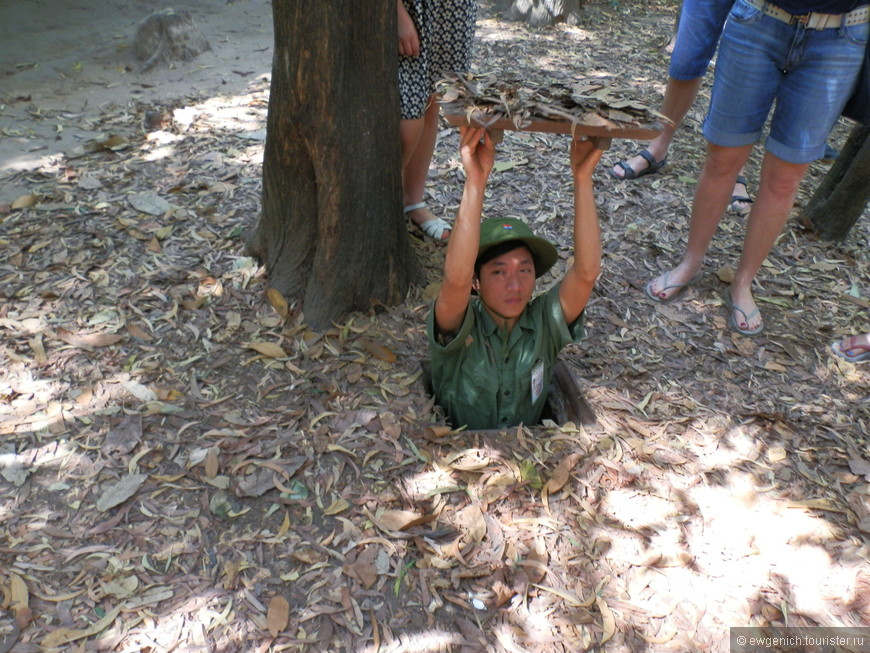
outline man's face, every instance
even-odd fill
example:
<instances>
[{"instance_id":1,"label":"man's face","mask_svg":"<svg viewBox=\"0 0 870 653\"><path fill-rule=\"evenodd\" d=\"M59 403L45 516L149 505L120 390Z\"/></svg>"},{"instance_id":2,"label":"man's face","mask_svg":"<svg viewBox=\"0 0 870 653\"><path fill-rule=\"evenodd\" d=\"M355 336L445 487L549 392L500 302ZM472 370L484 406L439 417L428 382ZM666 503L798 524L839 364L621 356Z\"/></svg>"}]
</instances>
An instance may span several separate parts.
<instances>
[{"instance_id":1,"label":"man's face","mask_svg":"<svg viewBox=\"0 0 870 653\"><path fill-rule=\"evenodd\" d=\"M500 317L510 320L509 327L513 325L531 300L536 281L534 261L530 251L524 244L497 257L481 266L478 281L478 291L485 306L496 314L495 318Z\"/></svg>"}]
</instances>

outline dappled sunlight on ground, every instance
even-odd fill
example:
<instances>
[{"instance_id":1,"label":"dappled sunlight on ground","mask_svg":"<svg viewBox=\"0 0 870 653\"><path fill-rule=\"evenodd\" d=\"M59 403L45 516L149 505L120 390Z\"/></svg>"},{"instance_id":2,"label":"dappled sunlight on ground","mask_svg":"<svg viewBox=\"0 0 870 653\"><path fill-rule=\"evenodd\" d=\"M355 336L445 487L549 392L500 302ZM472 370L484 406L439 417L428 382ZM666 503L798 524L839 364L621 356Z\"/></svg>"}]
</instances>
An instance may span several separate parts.
<instances>
[{"instance_id":1,"label":"dappled sunlight on ground","mask_svg":"<svg viewBox=\"0 0 870 653\"><path fill-rule=\"evenodd\" d=\"M472 532L474 522L453 522L467 539L480 542L479 550L461 550L460 560L473 569L477 556L485 556L492 565L491 550L504 552L504 579L528 568L544 573L526 588L528 593L516 595L501 609L501 634L519 646L573 635L588 646L606 631L609 612L620 626L616 638L633 649L627 634L680 650L693 640L706 651L727 648L727 627L778 614L780 619L809 619L815 623L863 624L866 614L842 612L843 601L854 604L869 552L858 540L843 541L843 529L807 508L814 504L794 497L794 487L776 484L773 469L758 452L766 450L765 432L750 425L731 427L714 418L708 425L697 419L691 430L705 435L679 450L682 458L656 462L620 437L600 439L579 462L563 492L549 497L549 512L523 499L521 472L503 486L502 497L488 496L481 506L498 527ZM474 471L480 479L519 472L518 449L506 442L499 456L488 455L491 464ZM492 583L486 579L473 593L487 600L488 618L494 617ZM455 460L480 459L480 449L457 449L449 457ZM571 607L587 610L581 620L564 619ZM470 483L449 489L482 497ZM592 428L580 439L602 437ZM680 428L669 435L681 439L686 433ZM447 508L438 520L451 522ZM544 542L535 556L533 541ZM439 482L456 483L456 475Z\"/></svg>"},{"instance_id":2,"label":"dappled sunlight on ground","mask_svg":"<svg viewBox=\"0 0 870 653\"><path fill-rule=\"evenodd\" d=\"M693 116L676 146L675 169L633 186L609 184L604 162L595 175L606 250L603 273L588 310L589 339L564 351L597 415L594 427L567 424L474 433L447 429L422 387L419 359L427 357L424 323L436 286L413 288L404 304L354 315L321 334L308 330L297 307L268 298L264 270L243 254L240 236L257 217L269 76L248 70L231 92L159 106L152 129L142 130L144 105L115 105L86 129L80 145L116 132L124 139L9 177L29 203L0 214L0 568L0 647L13 638L24 651L45 647L140 651L519 651L727 651L728 627L767 624L870 625L870 452L868 446L870 367L840 362L826 348L833 331L870 329L861 303L867 294L866 221L858 224L850 242L836 248L792 229L772 256L764 288L770 333L749 341L726 331L717 278L722 258L737 252L741 225L728 224L712 255L715 266L683 302L655 307L641 295L646 278L676 248L703 148ZM504 165L488 189L486 213L521 216L565 249L571 204L565 141L549 134L508 134L497 155ZM575 69L613 81L611 44L626 40L608 13L585 25L533 31L486 17L481 21L481 71L509 62L564 75ZM443 125L428 192L434 210L449 217L461 193L455 130ZM650 34L633 79L656 99L664 69ZM653 9L621 28L663 35L674 16ZM441 265L444 248L415 239L415 250L430 273Z\"/></svg>"}]
</instances>

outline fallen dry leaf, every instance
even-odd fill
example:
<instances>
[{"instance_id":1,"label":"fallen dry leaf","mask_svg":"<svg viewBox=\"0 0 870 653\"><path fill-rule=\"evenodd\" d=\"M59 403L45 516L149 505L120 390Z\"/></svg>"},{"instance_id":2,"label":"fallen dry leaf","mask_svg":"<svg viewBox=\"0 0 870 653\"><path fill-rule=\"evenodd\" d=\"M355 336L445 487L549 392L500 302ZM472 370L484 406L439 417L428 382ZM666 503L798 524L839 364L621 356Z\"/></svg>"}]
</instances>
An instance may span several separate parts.
<instances>
[{"instance_id":1,"label":"fallen dry leaf","mask_svg":"<svg viewBox=\"0 0 870 653\"><path fill-rule=\"evenodd\" d=\"M324 515L333 515L338 514L348 509L350 506L349 502L343 498L338 498L322 511Z\"/></svg>"},{"instance_id":2,"label":"fallen dry leaf","mask_svg":"<svg viewBox=\"0 0 870 653\"><path fill-rule=\"evenodd\" d=\"M487 528L483 513L480 507L472 504L461 510L456 516L455 523L466 535L469 542L480 542L486 534Z\"/></svg>"},{"instance_id":3,"label":"fallen dry leaf","mask_svg":"<svg viewBox=\"0 0 870 653\"><path fill-rule=\"evenodd\" d=\"M53 648L65 645L78 640L100 633L112 624L120 611L120 606L116 606L107 614L101 619L90 626L82 629L64 628L59 628L50 632L41 640L40 644L46 648Z\"/></svg>"},{"instance_id":4,"label":"fallen dry leaf","mask_svg":"<svg viewBox=\"0 0 870 653\"><path fill-rule=\"evenodd\" d=\"M8 595L4 596L3 607L10 607L14 609L21 607L26 607L29 603L29 594L26 583L18 574L12 573L9 577L9 591Z\"/></svg>"},{"instance_id":5,"label":"fallen dry leaf","mask_svg":"<svg viewBox=\"0 0 870 653\"><path fill-rule=\"evenodd\" d=\"M534 540L531 549L526 559L530 564L525 565L526 573L532 583L540 583L546 576L549 560L549 554L545 540L539 537Z\"/></svg>"},{"instance_id":6,"label":"fallen dry leaf","mask_svg":"<svg viewBox=\"0 0 870 653\"><path fill-rule=\"evenodd\" d=\"M272 637L277 637L277 635L287 627L289 620L290 607L288 602L283 596L277 595L272 598L269 603L266 619L268 631Z\"/></svg>"},{"instance_id":7,"label":"fallen dry leaf","mask_svg":"<svg viewBox=\"0 0 870 653\"><path fill-rule=\"evenodd\" d=\"M59 328L56 333L57 337L67 343L80 348L89 350L96 347L104 347L113 345L119 342L123 339L123 335L114 333L104 333L78 334L63 328Z\"/></svg>"},{"instance_id":8,"label":"fallen dry leaf","mask_svg":"<svg viewBox=\"0 0 870 653\"><path fill-rule=\"evenodd\" d=\"M389 531L401 531L433 521L436 515L424 515L413 511L401 510L386 510L377 517L377 522L382 529Z\"/></svg>"},{"instance_id":9,"label":"fallen dry leaf","mask_svg":"<svg viewBox=\"0 0 870 653\"><path fill-rule=\"evenodd\" d=\"M580 460L582 456L578 453L572 453L565 457L557 466L552 475L545 485L545 490L551 494L560 491L570 478L570 473Z\"/></svg>"},{"instance_id":10,"label":"fallen dry leaf","mask_svg":"<svg viewBox=\"0 0 870 653\"><path fill-rule=\"evenodd\" d=\"M595 602L602 617L602 633L600 643L602 645L611 639L615 633L616 628L615 623L615 617L604 599L600 597L596 597Z\"/></svg>"},{"instance_id":11,"label":"fallen dry leaf","mask_svg":"<svg viewBox=\"0 0 870 653\"><path fill-rule=\"evenodd\" d=\"M259 353L271 358L286 358L286 353L281 346L270 342L251 342L246 344L247 347L256 351Z\"/></svg>"},{"instance_id":12,"label":"fallen dry leaf","mask_svg":"<svg viewBox=\"0 0 870 653\"><path fill-rule=\"evenodd\" d=\"M849 459L848 464L850 469L854 474L865 477L865 480L870 481L870 462L861 458L853 457Z\"/></svg>"},{"instance_id":13,"label":"fallen dry leaf","mask_svg":"<svg viewBox=\"0 0 870 653\"><path fill-rule=\"evenodd\" d=\"M365 339L361 343L366 350L373 356L378 359L390 363L395 362L396 358L395 353L385 346L370 339Z\"/></svg>"},{"instance_id":14,"label":"fallen dry leaf","mask_svg":"<svg viewBox=\"0 0 870 653\"><path fill-rule=\"evenodd\" d=\"M34 195L30 194L21 196L14 200L11 205L11 209L14 210L29 208L33 206L38 202L38 198Z\"/></svg>"},{"instance_id":15,"label":"fallen dry leaf","mask_svg":"<svg viewBox=\"0 0 870 653\"><path fill-rule=\"evenodd\" d=\"M205 470L207 478L215 478L219 471L219 465L218 450L214 447L210 447L204 461Z\"/></svg>"},{"instance_id":16,"label":"fallen dry leaf","mask_svg":"<svg viewBox=\"0 0 870 653\"><path fill-rule=\"evenodd\" d=\"M99 511L104 512L122 503L134 495L143 484L147 478L147 474L131 474L124 477L117 482L106 486L98 500L96 506Z\"/></svg>"},{"instance_id":17,"label":"fallen dry leaf","mask_svg":"<svg viewBox=\"0 0 870 653\"><path fill-rule=\"evenodd\" d=\"M358 555L352 563L344 565L343 569L344 573L359 580L362 585L367 589L371 588L377 581L379 573L376 564L377 552L377 548L373 546L368 546Z\"/></svg>"},{"instance_id":18,"label":"fallen dry leaf","mask_svg":"<svg viewBox=\"0 0 870 653\"><path fill-rule=\"evenodd\" d=\"M282 318L286 318L289 314L290 311L288 302L278 290L272 287L269 287L266 292L267 299L271 305Z\"/></svg>"}]
</instances>

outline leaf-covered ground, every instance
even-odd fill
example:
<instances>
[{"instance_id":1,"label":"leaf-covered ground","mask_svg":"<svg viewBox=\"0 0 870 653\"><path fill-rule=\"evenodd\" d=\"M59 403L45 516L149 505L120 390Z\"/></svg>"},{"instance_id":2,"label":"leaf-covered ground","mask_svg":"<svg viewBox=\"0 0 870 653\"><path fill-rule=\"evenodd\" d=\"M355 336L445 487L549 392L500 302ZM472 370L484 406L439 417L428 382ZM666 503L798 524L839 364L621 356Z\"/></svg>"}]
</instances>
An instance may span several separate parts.
<instances>
[{"instance_id":1,"label":"leaf-covered ground","mask_svg":"<svg viewBox=\"0 0 870 653\"><path fill-rule=\"evenodd\" d=\"M616 141L595 176L606 251L602 276L588 310L589 338L565 352L598 416L596 426L554 425L480 433L447 432L422 387L419 359L427 354L423 323L435 287L415 288L404 304L350 317L323 334L308 330L297 311L267 302L265 272L242 254L240 234L257 218L268 79L257 79L244 94L209 98L167 98L165 115L142 131L143 106L110 107L88 126L94 136L80 152L6 180L29 190L0 210L0 650L227 651L726 651L732 625L870 625L870 367L844 363L829 352L836 335L870 331L870 271L866 215L843 244L823 243L791 221L770 257L756 285L767 331L751 340L727 331L721 291L739 255L744 219L727 215L712 246L703 280L672 305L653 305L642 286L680 253L704 146L699 130L709 91L706 84L662 174L620 184L607 174L608 166L637 150L637 143ZM674 6L591 4L582 25L535 30L499 20L485 4L479 23L476 70L507 70L543 81L583 76L630 87L653 108L661 101ZM566 136L510 132L500 147L485 212L522 217L558 243L568 243L572 202ZM462 186L455 129L444 124L431 174L430 204L444 216L455 212ZM434 282L444 249L415 240ZM804 205L827 167L814 163L797 199ZM35 113L33 120L65 121L63 114ZM839 125L831 140L841 145L849 126ZM757 180L759 152L747 170Z\"/></svg>"}]
</instances>

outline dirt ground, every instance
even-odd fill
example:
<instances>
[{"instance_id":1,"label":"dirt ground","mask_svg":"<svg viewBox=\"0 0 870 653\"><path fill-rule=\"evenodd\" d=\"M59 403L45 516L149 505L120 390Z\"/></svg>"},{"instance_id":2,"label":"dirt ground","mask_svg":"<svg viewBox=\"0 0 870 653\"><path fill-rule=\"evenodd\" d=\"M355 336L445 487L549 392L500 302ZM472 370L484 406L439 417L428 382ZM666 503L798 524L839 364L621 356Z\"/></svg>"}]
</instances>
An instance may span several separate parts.
<instances>
[{"instance_id":1,"label":"dirt ground","mask_svg":"<svg viewBox=\"0 0 870 653\"><path fill-rule=\"evenodd\" d=\"M732 627L839 626L870 628L870 368L833 357L828 345L836 335L870 331L870 227L865 215L844 243L823 243L792 219L759 276L757 291L767 330L754 339L729 332L721 295L739 253L744 219L726 215L702 276L678 303L654 306L642 293L644 283L678 256L705 146L699 130L710 88L707 80L662 173L630 183L615 183L606 169L639 145L616 140L594 176L605 250L603 273L587 311L589 337L564 352L596 414L595 425L552 424L500 432L450 432L423 391L419 361L426 353L424 322L435 286L415 287L403 304L354 315L324 333L314 333L267 290L265 271L242 253L241 234L257 220L271 53L270 5L263 0L201 0L190 9L213 49L192 61L140 72L128 52L136 21L169 3L110 0L0 3L0 25L23 25L0 42L0 642L0 651L464 651L728 651ZM533 30L500 20L484 2L478 25L475 69L506 70L541 81L588 77L626 88L653 107L661 101L674 3L589 3L582 24ZM565 136L508 132L488 194L486 213L521 217L557 243L566 259L572 200ZM436 212L450 218L462 194L456 131L444 122L430 176L428 199ZM415 238L414 247L428 271L439 269L444 248ZM812 165L797 199L803 206L828 166ZM842 145L850 126L843 122L832 133L832 145ZM747 170L753 188L761 157L758 147Z\"/></svg>"},{"instance_id":2,"label":"dirt ground","mask_svg":"<svg viewBox=\"0 0 870 653\"><path fill-rule=\"evenodd\" d=\"M1 24L17 28L7 29L0 47L0 166L0 203L19 196L20 187L9 181L8 172L40 168L95 137L95 121L107 112L137 105L152 105L156 108L188 99L238 93L271 70L272 33L271 4L266 0L203 0L187 5L161 0L107 0L59 2L54 0L0 3ZM134 59L131 50L138 23L155 11L168 8L188 9L212 48L191 62L180 62L171 67L158 66L141 73L142 63Z\"/></svg>"}]
</instances>

